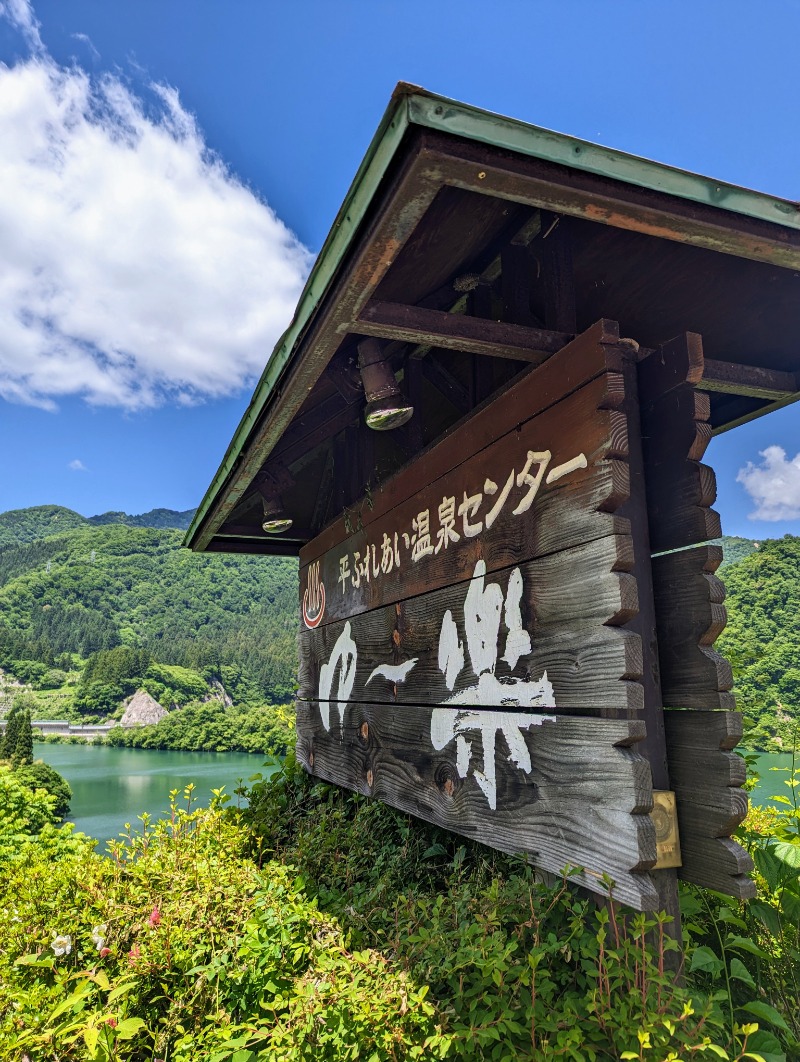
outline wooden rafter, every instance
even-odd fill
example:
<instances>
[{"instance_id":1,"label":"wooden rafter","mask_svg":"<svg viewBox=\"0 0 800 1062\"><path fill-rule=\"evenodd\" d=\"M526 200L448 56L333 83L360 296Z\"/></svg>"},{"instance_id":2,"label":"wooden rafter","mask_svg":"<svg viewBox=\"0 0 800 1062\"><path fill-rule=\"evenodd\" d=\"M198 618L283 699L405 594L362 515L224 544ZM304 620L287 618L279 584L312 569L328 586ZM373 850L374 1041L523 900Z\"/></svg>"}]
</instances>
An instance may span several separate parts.
<instances>
[{"instance_id":1,"label":"wooden rafter","mask_svg":"<svg viewBox=\"0 0 800 1062\"><path fill-rule=\"evenodd\" d=\"M797 373L788 372L715 360L705 359L703 375L697 386L705 391L743 396L773 401L788 397L800 391L800 383Z\"/></svg>"},{"instance_id":2,"label":"wooden rafter","mask_svg":"<svg viewBox=\"0 0 800 1062\"><path fill-rule=\"evenodd\" d=\"M374 302L368 304L351 326L351 331L360 334L483 355L512 359L539 365L575 338L571 334L470 317L396 303Z\"/></svg>"}]
</instances>

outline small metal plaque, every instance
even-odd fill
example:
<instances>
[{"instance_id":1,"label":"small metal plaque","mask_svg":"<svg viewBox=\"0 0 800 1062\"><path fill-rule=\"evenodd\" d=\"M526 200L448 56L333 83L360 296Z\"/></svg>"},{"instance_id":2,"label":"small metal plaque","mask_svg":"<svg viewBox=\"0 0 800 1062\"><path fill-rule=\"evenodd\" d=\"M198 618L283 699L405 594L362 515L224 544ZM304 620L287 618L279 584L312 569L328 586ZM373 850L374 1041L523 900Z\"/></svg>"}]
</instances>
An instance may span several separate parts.
<instances>
[{"instance_id":1,"label":"small metal plaque","mask_svg":"<svg viewBox=\"0 0 800 1062\"><path fill-rule=\"evenodd\" d=\"M677 818L675 794L671 791L657 791L653 790L654 807L649 814L655 826L657 847L657 860L653 869L663 869L680 867L682 862Z\"/></svg>"}]
</instances>

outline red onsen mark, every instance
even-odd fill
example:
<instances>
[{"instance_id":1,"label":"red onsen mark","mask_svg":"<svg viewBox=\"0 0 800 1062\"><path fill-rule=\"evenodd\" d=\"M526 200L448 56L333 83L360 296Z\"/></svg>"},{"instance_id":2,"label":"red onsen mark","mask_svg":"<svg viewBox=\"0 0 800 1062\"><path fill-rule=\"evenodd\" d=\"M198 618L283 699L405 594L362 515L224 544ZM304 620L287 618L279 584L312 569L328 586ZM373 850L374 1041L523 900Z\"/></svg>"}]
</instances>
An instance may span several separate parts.
<instances>
[{"instance_id":1,"label":"red onsen mark","mask_svg":"<svg viewBox=\"0 0 800 1062\"><path fill-rule=\"evenodd\" d=\"M307 587L303 595L302 614L304 622L308 628L313 629L319 625L323 617L325 609L325 588L319 576L320 572L320 561L309 566Z\"/></svg>"}]
</instances>

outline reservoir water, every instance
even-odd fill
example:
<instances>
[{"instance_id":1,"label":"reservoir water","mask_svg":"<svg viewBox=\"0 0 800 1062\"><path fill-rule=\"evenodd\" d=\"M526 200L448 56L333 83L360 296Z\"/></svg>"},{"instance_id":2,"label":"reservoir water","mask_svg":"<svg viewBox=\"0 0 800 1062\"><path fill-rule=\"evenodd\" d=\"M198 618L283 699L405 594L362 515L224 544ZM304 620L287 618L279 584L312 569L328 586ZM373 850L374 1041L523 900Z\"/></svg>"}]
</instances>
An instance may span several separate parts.
<instances>
[{"instance_id":1,"label":"reservoir water","mask_svg":"<svg viewBox=\"0 0 800 1062\"><path fill-rule=\"evenodd\" d=\"M792 766L793 758L791 753L758 753L755 768L759 776L759 781L755 789L751 791L750 796L751 803L762 806L773 804L772 798L778 794L791 799L793 790L785 783L792 778ZM800 769L800 756L798 756L794 764Z\"/></svg>"},{"instance_id":2,"label":"reservoir water","mask_svg":"<svg viewBox=\"0 0 800 1062\"><path fill-rule=\"evenodd\" d=\"M47 762L68 780L73 792L69 821L74 822L78 830L98 840L101 852L109 839L116 839L127 823L141 830L138 818L145 811L155 818L169 813L169 792L177 788L181 794L187 784L194 782L193 806L206 806L211 798L211 790L223 787L235 803L237 799L234 792L240 780L247 781L254 773L269 774L274 768L264 767L264 756L243 753L193 752L115 748L106 746L35 743L34 756Z\"/></svg>"},{"instance_id":3,"label":"reservoir water","mask_svg":"<svg viewBox=\"0 0 800 1062\"><path fill-rule=\"evenodd\" d=\"M257 772L267 776L274 768L264 766L264 756L241 753L188 752L116 748L99 745L77 745L36 743L34 755L52 766L67 779L73 790L70 819L79 830L100 841L100 850L104 849L106 840L117 838L127 823L140 828L138 818L144 811L155 817L168 813L170 790L181 790L192 781L195 785L195 802L207 806L213 789L224 787L233 800L237 799L234 792L240 780L246 781ZM775 794L791 795L783 780L790 777L792 758L790 753L759 754L756 767L760 775L759 785L751 794L752 804L767 805Z\"/></svg>"}]
</instances>

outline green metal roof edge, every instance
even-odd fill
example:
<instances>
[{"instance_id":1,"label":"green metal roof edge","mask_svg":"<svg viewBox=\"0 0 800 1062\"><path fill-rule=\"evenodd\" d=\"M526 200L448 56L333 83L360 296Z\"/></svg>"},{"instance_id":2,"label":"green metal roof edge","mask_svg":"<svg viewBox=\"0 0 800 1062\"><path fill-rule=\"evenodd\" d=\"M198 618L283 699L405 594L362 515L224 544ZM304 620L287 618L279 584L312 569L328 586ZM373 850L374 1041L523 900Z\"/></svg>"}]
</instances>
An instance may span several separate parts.
<instances>
[{"instance_id":1,"label":"green metal roof edge","mask_svg":"<svg viewBox=\"0 0 800 1062\"><path fill-rule=\"evenodd\" d=\"M184 538L184 545L190 546L229 475L293 353L298 338L330 286L338 268L407 129L413 124L439 131L681 198L787 227L800 230L800 205L789 201L608 148L464 104L400 82L372 140L303 289L292 322L277 343L230 444Z\"/></svg>"},{"instance_id":2,"label":"green metal roof edge","mask_svg":"<svg viewBox=\"0 0 800 1062\"><path fill-rule=\"evenodd\" d=\"M418 89L408 100L409 122L576 169L783 226L800 230L800 204L627 153L462 104Z\"/></svg>"}]
</instances>

